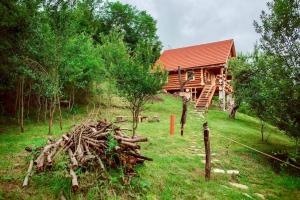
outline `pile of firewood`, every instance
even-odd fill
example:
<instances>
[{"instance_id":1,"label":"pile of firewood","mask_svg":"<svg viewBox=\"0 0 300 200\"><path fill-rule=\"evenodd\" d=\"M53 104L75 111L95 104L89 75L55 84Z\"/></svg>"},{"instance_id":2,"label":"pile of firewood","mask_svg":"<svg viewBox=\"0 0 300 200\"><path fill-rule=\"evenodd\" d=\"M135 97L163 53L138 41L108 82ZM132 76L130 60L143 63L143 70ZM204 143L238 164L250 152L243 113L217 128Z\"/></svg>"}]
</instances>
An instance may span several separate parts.
<instances>
[{"instance_id":1,"label":"pile of firewood","mask_svg":"<svg viewBox=\"0 0 300 200\"><path fill-rule=\"evenodd\" d=\"M77 190L79 186L77 176L74 170L79 167L88 169L92 166L105 171L109 168L116 168L122 166L125 175L135 175L134 166L137 164L142 164L145 160L152 161L152 159L141 155L140 152L140 147L136 142L146 142L148 138L142 137L129 137L123 134L124 130L105 120L104 121L92 122L87 122L75 127L72 131L61 136L61 138L56 141L49 139L47 145L36 150L40 152L39 153L35 160L31 160L29 166L23 185L24 187L28 185L29 178L32 174L33 166L35 166L37 172L44 171L52 166L56 155L63 153L67 153L69 160L69 173L72 180L72 186L73 190Z\"/></svg>"}]
</instances>

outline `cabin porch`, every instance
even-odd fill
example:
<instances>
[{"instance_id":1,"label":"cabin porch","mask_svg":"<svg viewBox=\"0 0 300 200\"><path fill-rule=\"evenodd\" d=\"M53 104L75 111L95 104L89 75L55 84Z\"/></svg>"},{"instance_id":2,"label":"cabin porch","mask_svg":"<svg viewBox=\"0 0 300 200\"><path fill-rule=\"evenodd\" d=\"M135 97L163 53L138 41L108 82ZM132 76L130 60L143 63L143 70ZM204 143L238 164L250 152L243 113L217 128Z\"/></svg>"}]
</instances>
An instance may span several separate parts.
<instances>
[{"instance_id":1,"label":"cabin porch","mask_svg":"<svg viewBox=\"0 0 300 200\"><path fill-rule=\"evenodd\" d=\"M186 92L190 92L191 101L195 103L195 107L200 109L207 110L207 109L211 103L213 96L219 96L220 102L225 105L226 97L227 95L232 93L233 90L230 84L231 77L224 74L224 68L219 66L220 67L214 67L193 69L189 69L182 71L182 77L183 81L190 80L185 84L184 89ZM180 87L179 80L177 71L172 71L174 72L169 72L168 81L167 85L163 88L170 93L180 92Z\"/></svg>"}]
</instances>

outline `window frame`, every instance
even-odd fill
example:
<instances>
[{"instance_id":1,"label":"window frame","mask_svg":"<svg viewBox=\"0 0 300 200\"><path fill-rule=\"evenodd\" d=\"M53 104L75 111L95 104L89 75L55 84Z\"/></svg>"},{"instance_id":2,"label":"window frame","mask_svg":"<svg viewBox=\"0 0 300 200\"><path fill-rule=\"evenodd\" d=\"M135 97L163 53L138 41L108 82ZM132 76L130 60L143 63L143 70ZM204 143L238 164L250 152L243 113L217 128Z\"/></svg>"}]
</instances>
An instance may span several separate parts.
<instances>
[{"instance_id":1,"label":"window frame","mask_svg":"<svg viewBox=\"0 0 300 200\"><path fill-rule=\"evenodd\" d=\"M192 79L190 79L190 81L194 81L195 79L195 74L194 70L187 70L186 73L186 80L188 80L189 74L190 73L192 73Z\"/></svg>"}]
</instances>

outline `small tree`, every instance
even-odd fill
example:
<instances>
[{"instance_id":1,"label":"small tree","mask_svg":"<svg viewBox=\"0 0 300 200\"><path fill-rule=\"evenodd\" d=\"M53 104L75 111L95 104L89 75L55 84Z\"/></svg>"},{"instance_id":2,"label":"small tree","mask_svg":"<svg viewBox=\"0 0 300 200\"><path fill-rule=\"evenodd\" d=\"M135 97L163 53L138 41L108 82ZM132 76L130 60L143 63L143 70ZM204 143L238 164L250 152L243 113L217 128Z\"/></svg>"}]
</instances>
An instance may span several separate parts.
<instances>
[{"instance_id":1,"label":"small tree","mask_svg":"<svg viewBox=\"0 0 300 200\"><path fill-rule=\"evenodd\" d=\"M166 79L166 73L158 67L152 69L153 64L150 60L148 56L150 52L146 44L140 44L133 55L129 57L124 63L120 63L119 67L115 67L114 71L114 75L116 79L116 87L120 95L128 101L129 105L132 115L132 121L133 137L135 136L138 125L138 118L146 102L152 97L158 93L158 92L164 84Z\"/></svg>"},{"instance_id":2,"label":"small tree","mask_svg":"<svg viewBox=\"0 0 300 200\"><path fill-rule=\"evenodd\" d=\"M248 106L250 114L254 115L260 119L261 126L260 128L261 132L261 136L262 142L264 139L264 124L270 114L270 96L269 94L270 92L266 85L266 82L269 82L269 71L270 62L272 62L272 58L260 53L256 48L254 53L250 55L240 55L239 58L235 59L230 62L230 69L233 76L233 86L235 90L234 95L236 102L234 106L238 106L239 107L241 103L245 103ZM230 117L234 119L234 114L230 112Z\"/></svg>"}]
</instances>

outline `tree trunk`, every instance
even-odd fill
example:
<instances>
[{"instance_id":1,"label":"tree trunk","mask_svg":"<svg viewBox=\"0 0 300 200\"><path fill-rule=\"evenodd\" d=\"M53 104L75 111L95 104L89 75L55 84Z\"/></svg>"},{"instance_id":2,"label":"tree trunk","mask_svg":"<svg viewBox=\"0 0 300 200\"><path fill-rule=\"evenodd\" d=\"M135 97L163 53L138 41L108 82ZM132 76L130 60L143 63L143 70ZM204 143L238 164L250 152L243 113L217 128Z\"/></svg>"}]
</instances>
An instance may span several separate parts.
<instances>
[{"instance_id":1,"label":"tree trunk","mask_svg":"<svg viewBox=\"0 0 300 200\"><path fill-rule=\"evenodd\" d=\"M260 120L261 124L261 130L260 128L261 134L261 139L263 143L264 140L264 124L265 124L264 120Z\"/></svg>"},{"instance_id":2,"label":"tree trunk","mask_svg":"<svg viewBox=\"0 0 300 200\"><path fill-rule=\"evenodd\" d=\"M296 152L294 153L298 154L299 148L299 139L297 136L295 139L295 148Z\"/></svg>"},{"instance_id":3,"label":"tree trunk","mask_svg":"<svg viewBox=\"0 0 300 200\"><path fill-rule=\"evenodd\" d=\"M60 97L59 96L57 97L58 105L59 112L60 118L60 128L62 131L63 126L62 128L62 115L60 103Z\"/></svg>"},{"instance_id":4,"label":"tree trunk","mask_svg":"<svg viewBox=\"0 0 300 200\"><path fill-rule=\"evenodd\" d=\"M24 77L22 77L21 88L21 114L20 123L20 127L22 134L24 131Z\"/></svg>"},{"instance_id":5,"label":"tree trunk","mask_svg":"<svg viewBox=\"0 0 300 200\"><path fill-rule=\"evenodd\" d=\"M186 123L187 104L188 100L186 97L182 97L182 104L183 102L182 110L181 121L180 119L181 127L181 136L183 136L185 123ZM181 68L182 67L178 66L178 76L180 87L180 92L184 92L184 85L190 80L185 80L183 83L181 73Z\"/></svg>"},{"instance_id":6,"label":"tree trunk","mask_svg":"<svg viewBox=\"0 0 300 200\"><path fill-rule=\"evenodd\" d=\"M70 110L72 110L74 105L75 97L75 86L73 86L72 91L72 102Z\"/></svg>"},{"instance_id":7,"label":"tree trunk","mask_svg":"<svg viewBox=\"0 0 300 200\"><path fill-rule=\"evenodd\" d=\"M32 88L32 84L30 81L29 86L29 93L27 101L27 110L26 117L28 118L29 117L30 107L31 94Z\"/></svg>"},{"instance_id":8,"label":"tree trunk","mask_svg":"<svg viewBox=\"0 0 300 200\"><path fill-rule=\"evenodd\" d=\"M182 109L181 122L181 136L183 136L185 123L186 123L186 119L187 107L187 100L184 96L183 98L183 105Z\"/></svg>"},{"instance_id":9,"label":"tree trunk","mask_svg":"<svg viewBox=\"0 0 300 200\"><path fill-rule=\"evenodd\" d=\"M56 105L54 104L56 104L55 99L57 98L53 97L50 104L49 115L49 129L48 134L50 135L52 134L53 118L53 117L55 110Z\"/></svg>"},{"instance_id":10,"label":"tree trunk","mask_svg":"<svg viewBox=\"0 0 300 200\"><path fill-rule=\"evenodd\" d=\"M19 118L18 114L19 108L19 103L20 99L19 101L20 91L20 82L18 79L16 86L16 96L15 109L15 113L18 120Z\"/></svg>"},{"instance_id":11,"label":"tree trunk","mask_svg":"<svg viewBox=\"0 0 300 200\"><path fill-rule=\"evenodd\" d=\"M45 105L44 118L45 123L47 119L48 105L48 101L46 96L45 99Z\"/></svg>"},{"instance_id":12,"label":"tree trunk","mask_svg":"<svg viewBox=\"0 0 300 200\"><path fill-rule=\"evenodd\" d=\"M230 111L229 118L234 119L235 119L236 113L239 107L239 104L234 104Z\"/></svg>"},{"instance_id":13,"label":"tree trunk","mask_svg":"<svg viewBox=\"0 0 300 200\"><path fill-rule=\"evenodd\" d=\"M138 117L139 119L139 112L140 114L139 108L133 107L132 110L133 123L132 124L132 132L133 130L132 138L134 138L136 134L136 130L138 126L139 121Z\"/></svg>"},{"instance_id":14,"label":"tree trunk","mask_svg":"<svg viewBox=\"0 0 300 200\"><path fill-rule=\"evenodd\" d=\"M41 95L39 94L37 98L38 106L37 118L37 122L39 122L40 118L41 106Z\"/></svg>"}]
</instances>

